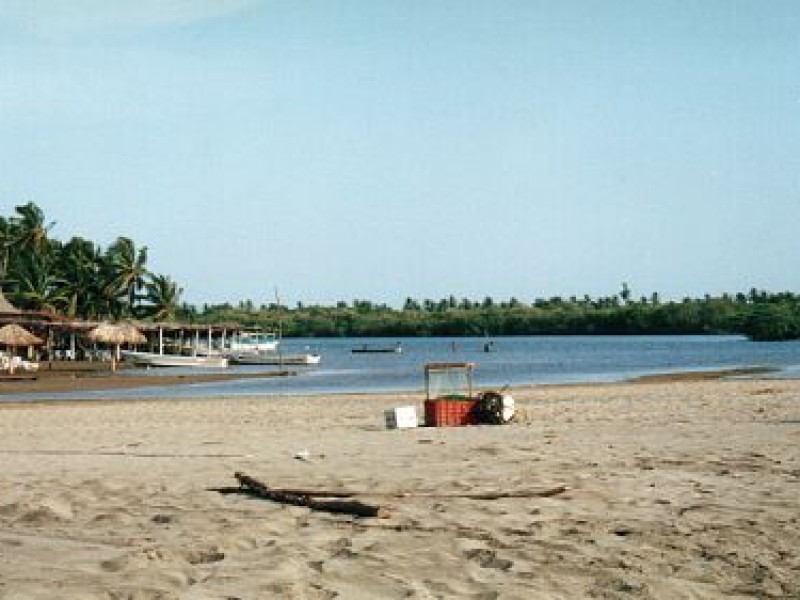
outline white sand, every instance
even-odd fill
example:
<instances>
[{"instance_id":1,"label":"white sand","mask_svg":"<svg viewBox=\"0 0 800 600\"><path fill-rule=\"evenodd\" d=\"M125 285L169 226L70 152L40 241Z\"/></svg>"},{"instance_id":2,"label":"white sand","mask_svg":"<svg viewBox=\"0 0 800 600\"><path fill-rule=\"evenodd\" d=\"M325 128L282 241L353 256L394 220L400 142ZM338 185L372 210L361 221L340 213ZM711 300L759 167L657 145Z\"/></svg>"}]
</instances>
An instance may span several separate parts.
<instances>
[{"instance_id":1,"label":"white sand","mask_svg":"<svg viewBox=\"0 0 800 600\"><path fill-rule=\"evenodd\" d=\"M525 389L513 392L521 408L519 421L512 425L390 431L383 428L383 409L422 402L418 394L0 406L0 599L237 598L800 598L800 381L716 381ZM207 488L235 485L234 472L239 470L275 486L364 491L361 500L389 507L390 519L359 519L316 512L239 495L222 495ZM482 500L414 495L543 489L565 483L570 491L555 497ZM299 461L294 454L307 448L311 458Z\"/></svg>"}]
</instances>

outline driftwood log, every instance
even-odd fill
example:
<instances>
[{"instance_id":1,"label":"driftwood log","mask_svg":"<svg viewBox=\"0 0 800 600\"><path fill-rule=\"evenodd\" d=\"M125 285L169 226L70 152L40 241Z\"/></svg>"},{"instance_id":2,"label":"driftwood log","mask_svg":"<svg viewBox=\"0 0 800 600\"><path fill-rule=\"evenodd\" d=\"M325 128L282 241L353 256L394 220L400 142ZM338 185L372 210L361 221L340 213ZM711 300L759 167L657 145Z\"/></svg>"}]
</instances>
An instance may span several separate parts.
<instances>
[{"instance_id":1,"label":"driftwood log","mask_svg":"<svg viewBox=\"0 0 800 600\"><path fill-rule=\"evenodd\" d=\"M494 500L510 498L543 498L557 496L569 490L567 486L561 485L555 487L537 490L496 491L480 492L456 492L448 493L426 492L367 492L299 489L295 488L268 488L272 494L282 494L314 498L349 498L366 495L377 497L408 498L429 498L444 499L451 498L481 500ZM211 488L211 491L222 493L240 493L245 486L240 480L240 487L227 487ZM236 473L237 479L247 476Z\"/></svg>"},{"instance_id":2,"label":"driftwood log","mask_svg":"<svg viewBox=\"0 0 800 600\"><path fill-rule=\"evenodd\" d=\"M493 492L441 494L431 494L431 496L441 498L453 497L480 500L493 500L507 498L522 498L545 497L550 497L558 495L567 491L567 487L564 485L542 490L501 491Z\"/></svg>"},{"instance_id":3,"label":"driftwood log","mask_svg":"<svg viewBox=\"0 0 800 600\"><path fill-rule=\"evenodd\" d=\"M242 488L253 495L283 504L306 507L312 510L340 514L344 514L361 517L371 517L386 518L390 515L384 507L366 504L355 500L323 500L315 498L308 494L270 488L262 482L245 474L237 472L235 476Z\"/></svg>"}]
</instances>

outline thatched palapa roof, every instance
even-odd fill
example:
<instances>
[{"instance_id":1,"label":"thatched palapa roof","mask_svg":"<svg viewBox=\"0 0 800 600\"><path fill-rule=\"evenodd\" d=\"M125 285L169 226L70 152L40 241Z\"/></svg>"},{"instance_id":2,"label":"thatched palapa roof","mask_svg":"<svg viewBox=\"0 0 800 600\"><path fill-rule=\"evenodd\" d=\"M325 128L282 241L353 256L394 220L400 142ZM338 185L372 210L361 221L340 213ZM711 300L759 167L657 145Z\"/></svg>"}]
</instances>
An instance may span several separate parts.
<instances>
[{"instance_id":1,"label":"thatched palapa roof","mask_svg":"<svg viewBox=\"0 0 800 600\"><path fill-rule=\"evenodd\" d=\"M103 343L114 344L133 343L135 344L147 342L146 338L137 328L130 324L118 324L102 323L90 331L87 336L91 341Z\"/></svg>"},{"instance_id":2,"label":"thatched palapa roof","mask_svg":"<svg viewBox=\"0 0 800 600\"><path fill-rule=\"evenodd\" d=\"M16 307L11 304L6 298L1 288L0 289L0 313L11 314L20 314L22 311Z\"/></svg>"},{"instance_id":3,"label":"thatched palapa roof","mask_svg":"<svg viewBox=\"0 0 800 600\"><path fill-rule=\"evenodd\" d=\"M43 340L17 324L8 324L0 328L0 344L8 346L28 346L41 345Z\"/></svg>"}]
</instances>

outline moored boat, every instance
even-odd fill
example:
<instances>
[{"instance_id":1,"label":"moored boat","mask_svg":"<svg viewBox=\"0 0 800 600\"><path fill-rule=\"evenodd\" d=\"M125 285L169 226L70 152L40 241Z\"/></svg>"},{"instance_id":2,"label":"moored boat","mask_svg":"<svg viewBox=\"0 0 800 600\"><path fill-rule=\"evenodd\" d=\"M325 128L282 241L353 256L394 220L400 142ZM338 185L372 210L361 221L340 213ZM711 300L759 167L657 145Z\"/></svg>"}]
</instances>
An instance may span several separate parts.
<instances>
[{"instance_id":1,"label":"moored boat","mask_svg":"<svg viewBox=\"0 0 800 600\"><path fill-rule=\"evenodd\" d=\"M266 353L232 353L228 355L231 364L244 365L315 365L321 363L321 355L310 353L284 355L274 352Z\"/></svg>"},{"instance_id":2,"label":"moored boat","mask_svg":"<svg viewBox=\"0 0 800 600\"><path fill-rule=\"evenodd\" d=\"M120 353L123 360L138 366L157 367L197 367L224 368L228 367L228 359L223 356L198 356L174 354L163 354L148 352L130 351L124 350Z\"/></svg>"},{"instance_id":3,"label":"moored boat","mask_svg":"<svg viewBox=\"0 0 800 600\"><path fill-rule=\"evenodd\" d=\"M257 330L242 331L237 333L225 341L222 351L223 355L244 354L256 354L273 352L277 351L280 341L274 332L268 332L256 329Z\"/></svg>"},{"instance_id":4,"label":"moored boat","mask_svg":"<svg viewBox=\"0 0 800 600\"><path fill-rule=\"evenodd\" d=\"M402 346L401 342L397 342L394 346L378 346L366 344L362 344L351 349L352 353L402 353Z\"/></svg>"}]
</instances>

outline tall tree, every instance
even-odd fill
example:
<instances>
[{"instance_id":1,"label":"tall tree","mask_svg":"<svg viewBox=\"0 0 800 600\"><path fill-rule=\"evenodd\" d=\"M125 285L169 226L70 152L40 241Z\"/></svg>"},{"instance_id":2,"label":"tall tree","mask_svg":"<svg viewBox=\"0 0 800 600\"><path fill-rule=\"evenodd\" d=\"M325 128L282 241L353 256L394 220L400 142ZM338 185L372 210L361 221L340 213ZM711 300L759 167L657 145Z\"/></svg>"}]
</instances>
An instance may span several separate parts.
<instances>
[{"instance_id":1,"label":"tall tree","mask_svg":"<svg viewBox=\"0 0 800 600\"><path fill-rule=\"evenodd\" d=\"M146 291L145 296L146 303L142 308L143 312L149 317L157 321L170 320L174 320L177 316L180 310L180 300L183 290L168 276L156 274L151 274L145 284Z\"/></svg>"},{"instance_id":2,"label":"tall tree","mask_svg":"<svg viewBox=\"0 0 800 600\"><path fill-rule=\"evenodd\" d=\"M121 316L132 316L135 312L139 292L144 289L146 280L149 273L146 267L147 259L147 247L136 248L135 243L128 237L119 237L108 249L106 253L109 270L105 293L107 300L116 299L119 303L115 312L119 312Z\"/></svg>"},{"instance_id":3,"label":"tall tree","mask_svg":"<svg viewBox=\"0 0 800 600\"><path fill-rule=\"evenodd\" d=\"M40 254L47 250L49 232L56 222L47 223L43 211L33 203L29 203L15 207L16 217L12 217L11 222L16 230L16 238L13 245L19 250L30 251Z\"/></svg>"},{"instance_id":4,"label":"tall tree","mask_svg":"<svg viewBox=\"0 0 800 600\"><path fill-rule=\"evenodd\" d=\"M90 241L79 237L73 237L70 241L60 247L57 257L57 268L63 280L63 293L67 300L65 310L67 316L89 318L96 318L104 314L103 308L101 274L103 270L103 257L100 248Z\"/></svg>"},{"instance_id":5,"label":"tall tree","mask_svg":"<svg viewBox=\"0 0 800 600\"><path fill-rule=\"evenodd\" d=\"M63 289L63 280L59 278L53 266L52 260L46 255L26 252L22 254L17 262L13 277L10 281L14 287L14 298L19 304L27 309L54 312L63 310L68 302Z\"/></svg>"},{"instance_id":6,"label":"tall tree","mask_svg":"<svg viewBox=\"0 0 800 600\"><path fill-rule=\"evenodd\" d=\"M16 229L13 223L3 217L0 217L0 282L4 279L8 269L10 257L16 238Z\"/></svg>"},{"instance_id":7,"label":"tall tree","mask_svg":"<svg viewBox=\"0 0 800 600\"><path fill-rule=\"evenodd\" d=\"M619 295L624 303L628 303L631 297L631 291L627 282L623 282L621 291Z\"/></svg>"}]
</instances>

